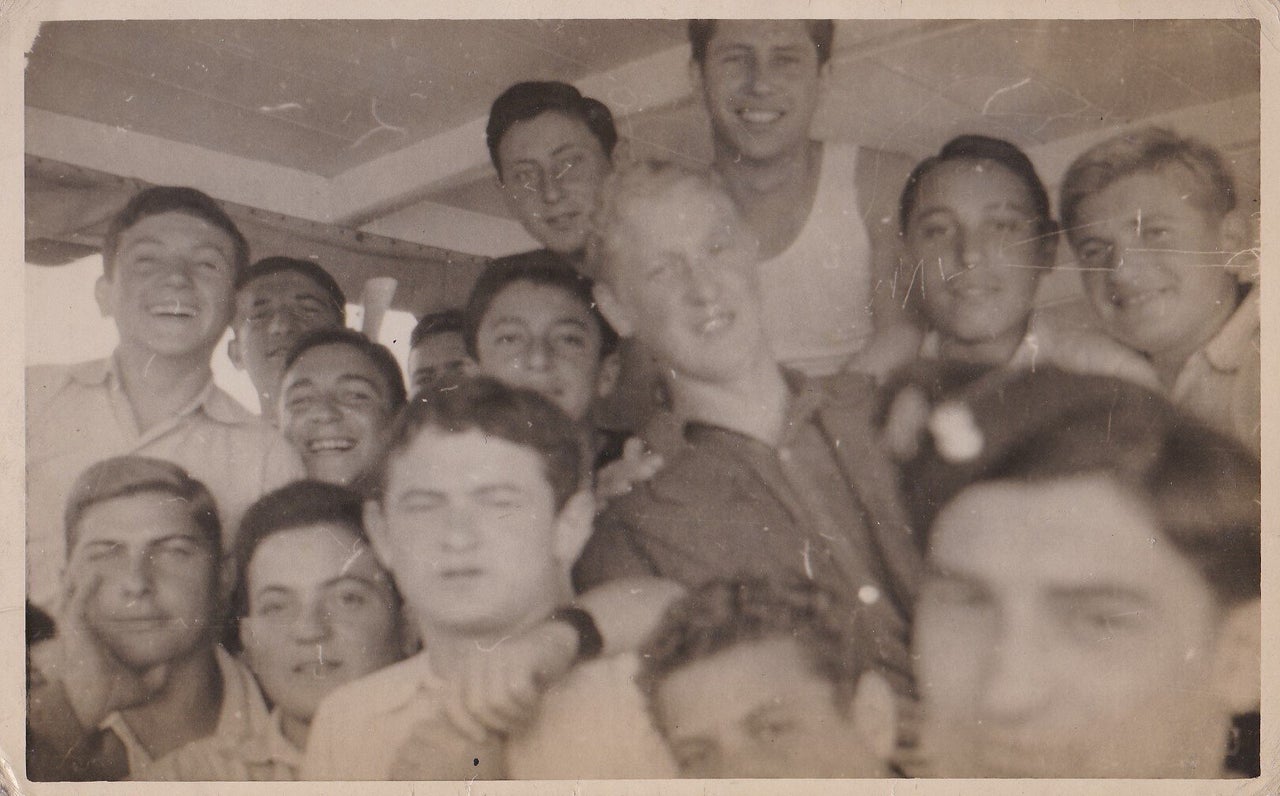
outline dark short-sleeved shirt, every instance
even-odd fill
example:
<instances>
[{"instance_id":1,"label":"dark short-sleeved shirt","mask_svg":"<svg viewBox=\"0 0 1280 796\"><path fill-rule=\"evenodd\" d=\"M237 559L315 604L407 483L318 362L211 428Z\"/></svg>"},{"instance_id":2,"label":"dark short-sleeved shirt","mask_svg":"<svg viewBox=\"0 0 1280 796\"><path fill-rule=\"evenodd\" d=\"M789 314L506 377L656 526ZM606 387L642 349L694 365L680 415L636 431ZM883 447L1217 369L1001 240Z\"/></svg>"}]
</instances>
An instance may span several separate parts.
<instances>
[{"instance_id":1,"label":"dark short-sleeved shirt","mask_svg":"<svg viewBox=\"0 0 1280 796\"><path fill-rule=\"evenodd\" d=\"M878 445L873 430L874 386L869 379L848 373L813 381L788 373L792 396L781 441L775 446L725 428L695 423L685 426L687 446L652 479L612 503L597 519L596 529L575 569L575 584L583 589L620 576L658 575L693 587L712 578L750 575L808 578L861 605L877 644L877 656L900 691L910 692L909 619L922 559L898 498L895 467Z\"/></svg>"}]
</instances>

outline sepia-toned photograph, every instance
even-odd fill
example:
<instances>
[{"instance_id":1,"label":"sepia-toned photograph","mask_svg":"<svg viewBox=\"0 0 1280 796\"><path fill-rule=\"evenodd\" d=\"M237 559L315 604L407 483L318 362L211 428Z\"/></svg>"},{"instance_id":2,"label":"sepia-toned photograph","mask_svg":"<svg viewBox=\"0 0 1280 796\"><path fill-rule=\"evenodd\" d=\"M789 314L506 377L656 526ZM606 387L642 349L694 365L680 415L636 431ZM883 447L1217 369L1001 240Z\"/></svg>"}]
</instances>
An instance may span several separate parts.
<instances>
[{"instance_id":1,"label":"sepia-toned photograph","mask_svg":"<svg viewBox=\"0 0 1280 796\"><path fill-rule=\"evenodd\" d=\"M25 502L10 521L25 568L25 747L2 749L18 796L57 783L594 780L925 780L1048 779L1207 781L1248 794L1278 785L1263 741L1261 220L1265 23L1225 3L1209 18L780 18L751 13L654 18L40 18L31 24L20 82L24 221L22 427L11 432L25 473Z\"/></svg>"}]
</instances>

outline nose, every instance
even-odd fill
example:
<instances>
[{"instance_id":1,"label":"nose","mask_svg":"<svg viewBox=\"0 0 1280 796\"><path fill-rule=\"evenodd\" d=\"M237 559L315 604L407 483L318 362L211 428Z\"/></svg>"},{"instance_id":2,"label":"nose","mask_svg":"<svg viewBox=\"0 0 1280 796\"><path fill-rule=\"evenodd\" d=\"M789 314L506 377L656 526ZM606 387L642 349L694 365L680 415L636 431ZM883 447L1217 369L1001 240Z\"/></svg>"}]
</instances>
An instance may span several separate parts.
<instances>
[{"instance_id":1,"label":"nose","mask_svg":"<svg viewBox=\"0 0 1280 796\"><path fill-rule=\"evenodd\" d=\"M563 194L562 187L560 183L561 175L549 171L544 173L540 181L540 191L542 199L546 204L553 204L559 200Z\"/></svg>"},{"instance_id":2,"label":"nose","mask_svg":"<svg viewBox=\"0 0 1280 796\"><path fill-rule=\"evenodd\" d=\"M528 370L540 372L547 370L553 358L553 352L551 344L545 337L535 336L530 339L525 352L525 363Z\"/></svg>"},{"instance_id":3,"label":"nose","mask_svg":"<svg viewBox=\"0 0 1280 796\"><path fill-rule=\"evenodd\" d=\"M140 551L129 558L123 571L120 576L121 590L127 598L134 599L148 594L152 591L154 579L153 567L150 554L145 551Z\"/></svg>"},{"instance_id":4,"label":"nose","mask_svg":"<svg viewBox=\"0 0 1280 796\"><path fill-rule=\"evenodd\" d=\"M972 270L985 262L986 258L984 236L973 230L958 229L956 233L956 243L960 256L960 260L966 270Z\"/></svg>"},{"instance_id":5,"label":"nose","mask_svg":"<svg viewBox=\"0 0 1280 796\"><path fill-rule=\"evenodd\" d=\"M1112 249L1110 267L1107 273L1109 282L1114 285L1124 287L1134 286L1141 282L1142 275L1145 269L1141 255L1121 245L1117 245Z\"/></svg>"},{"instance_id":6,"label":"nose","mask_svg":"<svg viewBox=\"0 0 1280 796\"><path fill-rule=\"evenodd\" d=\"M775 88L774 74L767 63L762 63L752 58L746 69L745 89L748 94L771 94Z\"/></svg>"},{"instance_id":7,"label":"nose","mask_svg":"<svg viewBox=\"0 0 1280 796\"><path fill-rule=\"evenodd\" d=\"M705 305L713 302L719 297L721 290L720 276L716 269L705 264L695 264L687 269L687 294L691 303L698 305Z\"/></svg>"},{"instance_id":8,"label":"nose","mask_svg":"<svg viewBox=\"0 0 1280 796\"><path fill-rule=\"evenodd\" d=\"M321 600L316 599L307 603L300 612L292 628L294 640L303 643L314 643L326 639L330 631L327 612Z\"/></svg>"},{"instance_id":9,"label":"nose","mask_svg":"<svg viewBox=\"0 0 1280 796\"><path fill-rule=\"evenodd\" d=\"M983 715L1008 722L1032 717L1045 708L1051 693L1052 661L1038 631L1031 625L1006 629L989 653L990 664L987 671L981 706Z\"/></svg>"},{"instance_id":10,"label":"nose","mask_svg":"<svg viewBox=\"0 0 1280 796\"><path fill-rule=\"evenodd\" d=\"M478 538L476 531L475 521L471 511L465 507L453 506L448 510L446 520L447 524L442 539L442 546L445 550L453 552L466 550L475 546Z\"/></svg>"},{"instance_id":11,"label":"nose","mask_svg":"<svg viewBox=\"0 0 1280 796\"><path fill-rule=\"evenodd\" d=\"M307 411L307 419L314 423L332 422L341 419L342 413L335 400L331 396L321 396L310 402Z\"/></svg>"},{"instance_id":12,"label":"nose","mask_svg":"<svg viewBox=\"0 0 1280 796\"><path fill-rule=\"evenodd\" d=\"M162 283L169 286L188 287L193 284L193 280L190 271L192 267L185 263L174 260L171 260L166 263L161 279Z\"/></svg>"},{"instance_id":13,"label":"nose","mask_svg":"<svg viewBox=\"0 0 1280 796\"><path fill-rule=\"evenodd\" d=\"M293 313L286 309L280 309L272 313L269 320L267 330L269 335L274 336L281 336L294 333L297 329L297 325L295 317Z\"/></svg>"}]
</instances>

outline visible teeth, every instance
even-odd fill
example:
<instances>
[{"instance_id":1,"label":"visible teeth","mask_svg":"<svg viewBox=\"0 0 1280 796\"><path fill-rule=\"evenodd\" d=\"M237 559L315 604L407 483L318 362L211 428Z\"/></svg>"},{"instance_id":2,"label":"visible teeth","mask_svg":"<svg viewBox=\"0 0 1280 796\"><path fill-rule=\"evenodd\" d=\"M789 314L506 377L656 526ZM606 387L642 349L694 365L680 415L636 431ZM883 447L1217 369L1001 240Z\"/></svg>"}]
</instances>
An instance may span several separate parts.
<instances>
[{"instance_id":1,"label":"visible teeth","mask_svg":"<svg viewBox=\"0 0 1280 796\"><path fill-rule=\"evenodd\" d=\"M310 452L339 451L344 451L352 449L355 445L354 441L349 439L335 438L321 439L312 440L307 443L307 447Z\"/></svg>"},{"instance_id":2,"label":"visible teeth","mask_svg":"<svg viewBox=\"0 0 1280 796\"><path fill-rule=\"evenodd\" d=\"M781 118L782 113L777 111L773 111L750 109L743 109L739 111L739 116L747 122L755 124L766 124L774 122Z\"/></svg>"}]
</instances>

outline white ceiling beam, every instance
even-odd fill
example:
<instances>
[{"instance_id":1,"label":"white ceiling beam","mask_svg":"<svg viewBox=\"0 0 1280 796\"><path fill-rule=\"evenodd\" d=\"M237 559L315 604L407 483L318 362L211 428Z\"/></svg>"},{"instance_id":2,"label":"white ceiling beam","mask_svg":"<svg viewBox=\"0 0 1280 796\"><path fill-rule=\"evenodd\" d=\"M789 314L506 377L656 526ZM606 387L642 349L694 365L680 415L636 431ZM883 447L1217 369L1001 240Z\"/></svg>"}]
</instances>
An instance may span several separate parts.
<instances>
[{"instance_id":1,"label":"white ceiling beam","mask_svg":"<svg viewBox=\"0 0 1280 796\"><path fill-rule=\"evenodd\" d=\"M129 130L34 108L25 107L25 151L29 154L155 184L195 186L218 199L322 223L332 223L330 181L321 176Z\"/></svg>"},{"instance_id":2,"label":"white ceiling beam","mask_svg":"<svg viewBox=\"0 0 1280 796\"><path fill-rule=\"evenodd\" d=\"M381 217L362 226L361 230L380 235L483 256L496 257L536 248L538 244L517 221L436 203L421 201Z\"/></svg>"}]
</instances>

